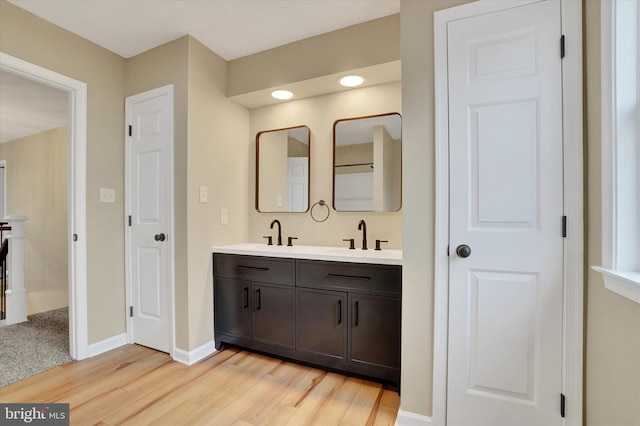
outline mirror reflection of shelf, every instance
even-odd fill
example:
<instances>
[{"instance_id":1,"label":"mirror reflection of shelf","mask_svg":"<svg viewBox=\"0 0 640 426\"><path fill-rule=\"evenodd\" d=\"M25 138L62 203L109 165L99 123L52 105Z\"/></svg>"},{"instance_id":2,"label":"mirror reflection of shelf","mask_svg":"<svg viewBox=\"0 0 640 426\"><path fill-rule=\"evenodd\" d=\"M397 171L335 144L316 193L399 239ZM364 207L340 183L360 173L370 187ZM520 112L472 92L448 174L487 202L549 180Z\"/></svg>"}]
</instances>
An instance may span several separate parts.
<instances>
[{"instance_id":1,"label":"mirror reflection of shelf","mask_svg":"<svg viewBox=\"0 0 640 426\"><path fill-rule=\"evenodd\" d=\"M351 164L337 165L334 167L347 167L366 166L370 166L373 170L373 162L368 162L370 163L361 163Z\"/></svg>"}]
</instances>

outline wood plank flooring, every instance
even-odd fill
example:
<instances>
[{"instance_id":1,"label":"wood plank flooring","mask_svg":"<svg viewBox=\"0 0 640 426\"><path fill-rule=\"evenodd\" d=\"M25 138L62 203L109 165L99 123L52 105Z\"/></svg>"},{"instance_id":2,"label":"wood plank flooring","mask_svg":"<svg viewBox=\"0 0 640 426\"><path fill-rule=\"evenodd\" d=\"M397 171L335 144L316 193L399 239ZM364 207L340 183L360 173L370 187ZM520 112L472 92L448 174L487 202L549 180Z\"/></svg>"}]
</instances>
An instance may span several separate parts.
<instances>
[{"instance_id":1,"label":"wood plank flooring","mask_svg":"<svg viewBox=\"0 0 640 426\"><path fill-rule=\"evenodd\" d=\"M394 425L401 400L395 389L376 383L340 375L232 348L223 350L192 366L187 366L174 361L166 354L136 345L128 345L95 357L81 361L75 361L7 386L0 388L0 402L69 403L71 425L218 425L249 426L253 425L294 426L319 425L335 426L342 425Z\"/></svg>"}]
</instances>

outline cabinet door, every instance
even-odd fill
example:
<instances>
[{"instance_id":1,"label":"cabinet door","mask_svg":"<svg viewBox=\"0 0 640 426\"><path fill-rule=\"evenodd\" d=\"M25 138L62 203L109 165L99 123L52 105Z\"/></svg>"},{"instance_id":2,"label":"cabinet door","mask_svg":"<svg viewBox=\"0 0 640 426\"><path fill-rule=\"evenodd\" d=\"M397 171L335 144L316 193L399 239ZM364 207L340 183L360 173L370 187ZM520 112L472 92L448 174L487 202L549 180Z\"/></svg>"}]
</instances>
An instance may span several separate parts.
<instances>
[{"instance_id":1,"label":"cabinet door","mask_svg":"<svg viewBox=\"0 0 640 426\"><path fill-rule=\"evenodd\" d=\"M254 340L264 343L274 344L292 349L294 346L294 287L288 286L280 286L253 282L254 307L253 322Z\"/></svg>"},{"instance_id":2,"label":"cabinet door","mask_svg":"<svg viewBox=\"0 0 640 426\"><path fill-rule=\"evenodd\" d=\"M297 298L297 350L339 359L346 359L347 301L346 293L333 291L328 291L298 288L296 292Z\"/></svg>"},{"instance_id":3,"label":"cabinet door","mask_svg":"<svg viewBox=\"0 0 640 426\"><path fill-rule=\"evenodd\" d=\"M216 278L214 282L214 324L216 334L221 333L233 335L238 337L251 338L251 306L250 294L251 284L249 281L237 279Z\"/></svg>"},{"instance_id":4,"label":"cabinet door","mask_svg":"<svg viewBox=\"0 0 640 426\"><path fill-rule=\"evenodd\" d=\"M400 368L401 326L401 299L392 297L364 295L350 293L349 297L351 310L351 323L350 362L396 368Z\"/></svg>"}]
</instances>

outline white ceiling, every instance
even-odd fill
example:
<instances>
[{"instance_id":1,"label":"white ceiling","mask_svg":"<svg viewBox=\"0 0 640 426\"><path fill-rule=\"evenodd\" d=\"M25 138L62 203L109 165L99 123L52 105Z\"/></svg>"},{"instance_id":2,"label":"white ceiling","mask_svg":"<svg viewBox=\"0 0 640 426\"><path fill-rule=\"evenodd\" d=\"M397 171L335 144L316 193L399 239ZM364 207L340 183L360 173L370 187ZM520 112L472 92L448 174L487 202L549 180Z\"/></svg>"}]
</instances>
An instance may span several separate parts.
<instances>
[{"instance_id":1,"label":"white ceiling","mask_svg":"<svg viewBox=\"0 0 640 426\"><path fill-rule=\"evenodd\" d=\"M126 58L131 57L150 49L188 34L194 37L226 60L230 60L331 31L400 12L400 0L7 0L11 3ZM3 72L0 76L0 142L4 142L66 125L67 119L67 93Z\"/></svg>"},{"instance_id":2,"label":"white ceiling","mask_svg":"<svg viewBox=\"0 0 640 426\"><path fill-rule=\"evenodd\" d=\"M131 57L157 46L190 34L227 61L313 36L400 12L400 0L9 0L9 2L126 58Z\"/></svg>"}]
</instances>

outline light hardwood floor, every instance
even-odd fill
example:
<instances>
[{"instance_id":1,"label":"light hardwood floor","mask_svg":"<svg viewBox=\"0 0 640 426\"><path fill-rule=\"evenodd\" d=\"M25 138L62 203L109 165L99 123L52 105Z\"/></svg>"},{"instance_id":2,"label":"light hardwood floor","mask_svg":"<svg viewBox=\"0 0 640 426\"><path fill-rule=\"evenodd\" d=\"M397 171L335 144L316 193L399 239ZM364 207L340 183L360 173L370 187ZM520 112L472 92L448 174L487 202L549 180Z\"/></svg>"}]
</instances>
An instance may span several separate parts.
<instances>
[{"instance_id":1,"label":"light hardwood floor","mask_svg":"<svg viewBox=\"0 0 640 426\"><path fill-rule=\"evenodd\" d=\"M321 425L394 425L400 402L397 390L376 383L340 375L232 348L226 349L192 366L186 366L171 360L169 355L136 345L128 345L90 359L72 362L13 384L0 388L0 402L69 403L71 424L84 425L202 425L206 424L244 426L257 425L292 426Z\"/></svg>"}]
</instances>

